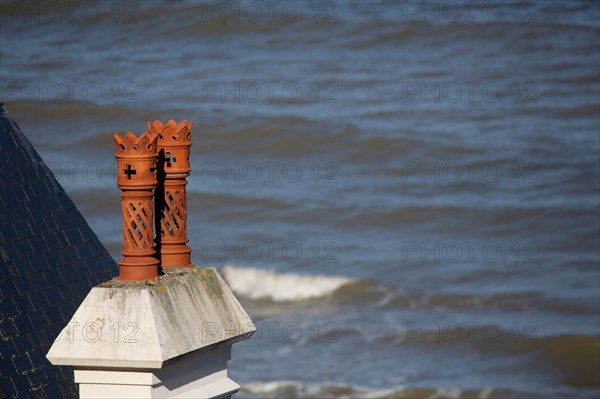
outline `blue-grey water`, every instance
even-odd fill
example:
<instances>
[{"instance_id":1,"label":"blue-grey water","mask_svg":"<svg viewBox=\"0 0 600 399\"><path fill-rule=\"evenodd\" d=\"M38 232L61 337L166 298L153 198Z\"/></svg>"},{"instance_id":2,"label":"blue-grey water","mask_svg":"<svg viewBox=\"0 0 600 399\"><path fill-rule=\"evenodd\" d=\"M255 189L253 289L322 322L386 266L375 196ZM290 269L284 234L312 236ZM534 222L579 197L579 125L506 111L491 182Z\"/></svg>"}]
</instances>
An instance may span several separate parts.
<instances>
[{"instance_id":1,"label":"blue-grey water","mask_svg":"<svg viewBox=\"0 0 600 399\"><path fill-rule=\"evenodd\" d=\"M248 2L147 1L141 2L0 2L0 97L116 259L120 258L120 196L115 184L113 132L143 132L147 120L193 120L192 172L188 186L188 234L195 264L217 266L260 329L253 340L235 345L229 375L243 386L238 397L345 398L597 398L600 394L600 8L595 1L491 2L300 2L296 1Z\"/></svg>"}]
</instances>

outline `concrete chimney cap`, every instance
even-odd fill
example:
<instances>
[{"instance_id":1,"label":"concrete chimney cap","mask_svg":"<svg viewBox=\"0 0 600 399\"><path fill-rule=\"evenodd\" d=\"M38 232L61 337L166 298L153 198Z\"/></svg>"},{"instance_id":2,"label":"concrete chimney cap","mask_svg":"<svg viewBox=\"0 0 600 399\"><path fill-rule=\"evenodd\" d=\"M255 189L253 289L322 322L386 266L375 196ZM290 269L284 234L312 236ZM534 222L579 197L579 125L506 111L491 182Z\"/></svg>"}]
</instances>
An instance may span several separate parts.
<instances>
[{"instance_id":1,"label":"concrete chimney cap","mask_svg":"<svg viewBox=\"0 0 600 399\"><path fill-rule=\"evenodd\" d=\"M215 268L195 267L178 269L162 277L158 283L131 282L114 280L102 284L92 289L54 344L46 356L52 364L86 367L120 367L146 369L160 369L177 357L197 351L207 351L247 339L256 331L256 327ZM111 328L127 329L127 335L116 339ZM83 327L72 336L73 326Z\"/></svg>"}]
</instances>

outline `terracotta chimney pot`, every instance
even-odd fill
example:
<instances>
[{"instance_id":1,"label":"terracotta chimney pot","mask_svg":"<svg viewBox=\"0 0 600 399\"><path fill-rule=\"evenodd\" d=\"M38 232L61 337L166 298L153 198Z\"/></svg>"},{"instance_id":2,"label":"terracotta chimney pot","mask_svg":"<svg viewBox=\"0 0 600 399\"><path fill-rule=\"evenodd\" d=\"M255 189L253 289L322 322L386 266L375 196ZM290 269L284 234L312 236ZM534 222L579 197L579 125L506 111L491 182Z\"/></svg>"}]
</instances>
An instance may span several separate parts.
<instances>
[{"instance_id":1,"label":"terracotta chimney pot","mask_svg":"<svg viewBox=\"0 0 600 399\"><path fill-rule=\"evenodd\" d=\"M158 278L158 262L153 244L154 229L153 224L153 192L157 185L157 137L151 133L145 132L138 137L128 131L123 138L117 133L113 136L116 146L117 172L117 183L122 195L123 259L119 260L119 280L148 280Z\"/></svg>"},{"instance_id":2,"label":"terracotta chimney pot","mask_svg":"<svg viewBox=\"0 0 600 399\"><path fill-rule=\"evenodd\" d=\"M187 216L186 191L186 179L190 172L190 153L192 124L184 120L178 124L172 119L165 124L157 120L153 123L147 122L149 132L157 136L158 164L158 178L159 182L155 200L155 213L157 232L155 240L162 268L174 268L191 267L191 248L185 244L189 241L186 230Z\"/></svg>"}]
</instances>

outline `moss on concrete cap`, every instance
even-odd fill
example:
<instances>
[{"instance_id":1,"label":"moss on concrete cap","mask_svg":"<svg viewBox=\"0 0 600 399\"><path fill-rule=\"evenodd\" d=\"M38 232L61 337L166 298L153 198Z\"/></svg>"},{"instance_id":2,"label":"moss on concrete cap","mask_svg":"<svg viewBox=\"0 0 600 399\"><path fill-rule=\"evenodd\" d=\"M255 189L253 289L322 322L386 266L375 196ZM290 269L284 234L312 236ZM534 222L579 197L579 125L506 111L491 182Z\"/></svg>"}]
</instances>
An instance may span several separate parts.
<instances>
[{"instance_id":1,"label":"moss on concrete cap","mask_svg":"<svg viewBox=\"0 0 600 399\"><path fill-rule=\"evenodd\" d=\"M112 280L93 288L48 352L47 358L55 365L140 368L147 369L160 368L174 358L195 351L207 351L247 339L255 332L256 328L215 268L194 266L189 268L171 269L157 280L132 282Z\"/></svg>"}]
</instances>

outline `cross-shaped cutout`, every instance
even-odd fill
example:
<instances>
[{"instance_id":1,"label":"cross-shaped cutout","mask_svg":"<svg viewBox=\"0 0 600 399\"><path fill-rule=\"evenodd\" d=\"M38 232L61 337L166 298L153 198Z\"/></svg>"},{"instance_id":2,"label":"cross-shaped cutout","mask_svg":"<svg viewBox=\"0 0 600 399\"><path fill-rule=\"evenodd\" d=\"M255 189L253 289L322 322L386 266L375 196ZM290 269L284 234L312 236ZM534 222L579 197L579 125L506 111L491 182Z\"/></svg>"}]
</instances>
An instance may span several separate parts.
<instances>
[{"instance_id":1,"label":"cross-shaped cutout","mask_svg":"<svg viewBox=\"0 0 600 399\"><path fill-rule=\"evenodd\" d=\"M150 172L153 173L155 172L156 168L156 164L154 163L150 169Z\"/></svg>"},{"instance_id":2,"label":"cross-shaped cutout","mask_svg":"<svg viewBox=\"0 0 600 399\"><path fill-rule=\"evenodd\" d=\"M172 167L171 162L176 162L176 158L172 156L170 152L167 152L165 155L165 162L167 163L167 167Z\"/></svg>"},{"instance_id":3,"label":"cross-shaped cutout","mask_svg":"<svg viewBox=\"0 0 600 399\"><path fill-rule=\"evenodd\" d=\"M131 180L131 176L136 174L136 170L131 168L131 166L129 163L127 166L127 169L124 169L124 173L127 175L127 179L130 180Z\"/></svg>"}]
</instances>

